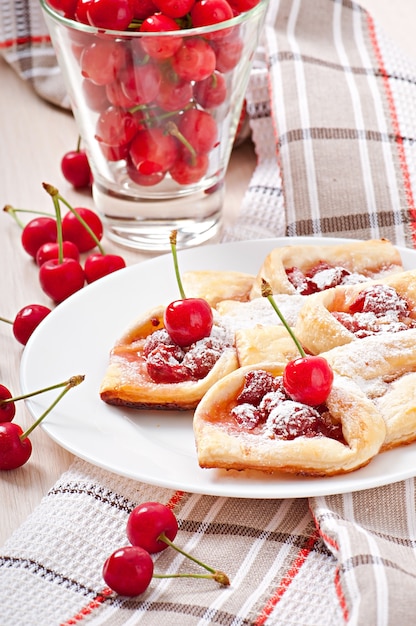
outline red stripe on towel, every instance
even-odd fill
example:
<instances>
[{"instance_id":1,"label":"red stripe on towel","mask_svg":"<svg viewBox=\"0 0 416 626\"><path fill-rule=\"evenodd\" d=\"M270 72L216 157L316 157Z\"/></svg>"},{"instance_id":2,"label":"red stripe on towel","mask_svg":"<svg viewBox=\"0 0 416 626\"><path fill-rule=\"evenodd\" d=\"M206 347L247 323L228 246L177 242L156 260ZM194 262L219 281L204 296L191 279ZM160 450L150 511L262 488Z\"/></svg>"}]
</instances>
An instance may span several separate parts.
<instances>
[{"instance_id":1,"label":"red stripe on towel","mask_svg":"<svg viewBox=\"0 0 416 626\"><path fill-rule=\"evenodd\" d=\"M319 539L319 532L316 530L307 540L298 553L286 575L282 579L274 594L269 599L252 626L262 626L270 615L277 604L281 599L299 572L302 566L311 552L314 546Z\"/></svg>"},{"instance_id":2,"label":"red stripe on towel","mask_svg":"<svg viewBox=\"0 0 416 626\"><path fill-rule=\"evenodd\" d=\"M396 140L399 161L402 174L405 193L411 218L410 226L412 231L412 238L414 246L416 247L416 232L415 228L416 212L409 168L407 163L405 150L396 107L388 75L377 38L374 21L370 14L367 17L367 24L370 38L382 78L390 113L393 130Z\"/></svg>"}]
</instances>

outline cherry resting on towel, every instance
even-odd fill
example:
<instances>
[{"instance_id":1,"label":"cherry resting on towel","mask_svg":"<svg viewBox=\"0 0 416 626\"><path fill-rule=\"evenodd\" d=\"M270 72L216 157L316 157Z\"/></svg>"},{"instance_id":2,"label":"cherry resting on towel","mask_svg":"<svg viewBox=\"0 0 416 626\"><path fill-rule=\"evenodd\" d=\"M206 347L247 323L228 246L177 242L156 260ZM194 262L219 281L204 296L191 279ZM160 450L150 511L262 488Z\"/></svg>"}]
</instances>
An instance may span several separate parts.
<instances>
[{"instance_id":1,"label":"cherry resting on towel","mask_svg":"<svg viewBox=\"0 0 416 626\"><path fill-rule=\"evenodd\" d=\"M111 554L104 563L103 570L103 577L106 583L112 590L121 595L130 596L139 595L145 591L153 578L174 578L184 577L212 579L224 586L228 586L230 582L226 574L214 569L185 552L171 541L176 537L178 526L177 520L171 509L159 502L146 502L135 507L129 516L127 524L127 536L132 545L122 547ZM181 554L206 570L208 574L187 573L181 574L167 574L153 573L153 562L149 554L159 552L169 546Z\"/></svg>"}]
</instances>

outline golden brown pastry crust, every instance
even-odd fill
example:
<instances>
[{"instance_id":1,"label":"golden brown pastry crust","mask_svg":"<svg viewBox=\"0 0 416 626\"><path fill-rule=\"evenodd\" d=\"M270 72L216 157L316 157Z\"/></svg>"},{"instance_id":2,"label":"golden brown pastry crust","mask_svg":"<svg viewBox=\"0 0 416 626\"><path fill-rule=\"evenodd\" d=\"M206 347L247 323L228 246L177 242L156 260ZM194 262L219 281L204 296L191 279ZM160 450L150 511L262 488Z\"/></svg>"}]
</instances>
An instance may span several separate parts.
<instances>
[{"instance_id":1,"label":"golden brown pastry crust","mask_svg":"<svg viewBox=\"0 0 416 626\"><path fill-rule=\"evenodd\" d=\"M299 357L299 352L293 340L284 326L281 325L268 327L258 326L251 328L236 330L235 338L238 360L241 367L248 365L267 362L271 363L275 362L286 363L291 360Z\"/></svg>"},{"instance_id":2,"label":"golden brown pastry crust","mask_svg":"<svg viewBox=\"0 0 416 626\"><path fill-rule=\"evenodd\" d=\"M147 373L143 351L143 345L146 338L151 332L163 328L163 319L164 307L160 306L153 309L138 319L116 343L110 354L110 361L100 387L100 396L102 400L109 404L133 408L170 409L185 410L194 408L209 388L218 380L238 367L237 357L235 348L227 348L206 377L199 380L174 383L155 383Z\"/></svg>"},{"instance_id":3,"label":"golden brown pastry crust","mask_svg":"<svg viewBox=\"0 0 416 626\"><path fill-rule=\"evenodd\" d=\"M306 349L314 355L357 340L356 336L338 321L331 313L336 312L348 312L352 303L359 294L371 284L385 284L395 289L399 295L407 301L410 307L410 317L416 320L416 270L409 270L376 281L348 286L340 286L308 296L297 318L295 332L299 340Z\"/></svg>"},{"instance_id":4,"label":"golden brown pastry crust","mask_svg":"<svg viewBox=\"0 0 416 626\"><path fill-rule=\"evenodd\" d=\"M379 451L385 436L385 425L383 419L373 404L352 381L343 377L336 376L327 404L333 418L342 422L343 433L348 445L326 437L299 437L289 441L251 433L234 425L230 416L230 410L236 403L236 399L243 386L245 372L255 369L263 369L277 376L283 372L284 364L269 364L241 368L222 379L211 388L200 402L195 412L193 424L199 465L204 468L219 468L243 470L249 469L262 470L270 472L277 471L322 476L335 475L350 472L367 464Z\"/></svg>"},{"instance_id":5,"label":"golden brown pastry crust","mask_svg":"<svg viewBox=\"0 0 416 626\"><path fill-rule=\"evenodd\" d=\"M225 299L240 301L247 301L254 281L254 275L244 273L235 271L213 271L206 270L202 271L185 271L182 276L182 281L187 297L200 297L207 300L212 307L215 307L218 302Z\"/></svg>"},{"instance_id":6,"label":"golden brown pastry crust","mask_svg":"<svg viewBox=\"0 0 416 626\"><path fill-rule=\"evenodd\" d=\"M364 274L370 280L377 279L388 274L403 271L401 256L397 249L386 239L360 241L335 245L300 245L286 246L274 249L265 259L255 280L249 298L256 298L261 296L261 281L263 277L271 286L273 293L295 294L296 290L286 275L286 270L296 266L304 273L316 266L320 261L324 261L333 266L340 266L354 273Z\"/></svg>"},{"instance_id":7,"label":"golden brown pastry crust","mask_svg":"<svg viewBox=\"0 0 416 626\"><path fill-rule=\"evenodd\" d=\"M381 449L386 449L416 441L416 328L396 333L365 337L358 342L342 345L322 354L335 372L352 378L366 395L372 400L385 421L386 427L386 437Z\"/></svg>"}]
</instances>

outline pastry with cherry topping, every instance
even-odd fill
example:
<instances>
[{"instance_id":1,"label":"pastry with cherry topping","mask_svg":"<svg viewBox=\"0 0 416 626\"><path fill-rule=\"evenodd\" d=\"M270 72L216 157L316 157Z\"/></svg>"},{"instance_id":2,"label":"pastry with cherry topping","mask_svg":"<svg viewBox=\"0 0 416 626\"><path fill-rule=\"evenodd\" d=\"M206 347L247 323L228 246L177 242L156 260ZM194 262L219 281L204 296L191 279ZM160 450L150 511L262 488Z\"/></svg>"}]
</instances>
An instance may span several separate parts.
<instances>
[{"instance_id":1,"label":"pastry with cherry topping","mask_svg":"<svg viewBox=\"0 0 416 626\"><path fill-rule=\"evenodd\" d=\"M355 284L384 277L390 274L403 271L402 261L399 251L386 239L355 241L334 245L294 245L275 248L265 259L254 282L250 296L252 298L261 296L261 283L262 277L269 283L274 294L283 293L292 295L296 294L305 296L337 286Z\"/></svg>"},{"instance_id":2,"label":"pastry with cherry topping","mask_svg":"<svg viewBox=\"0 0 416 626\"><path fill-rule=\"evenodd\" d=\"M336 375L330 392L325 402L317 406L311 406L292 399L285 390L283 375L286 364L266 363L240 368L216 383L205 395L195 411L193 424L199 467L244 470L262 470L268 472L286 472L305 475L328 476L351 472L367 464L379 451L385 439L385 423L378 410L354 382L343 376Z\"/></svg>"},{"instance_id":3,"label":"pastry with cherry topping","mask_svg":"<svg viewBox=\"0 0 416 626\"><path fill-rule=\"evenodd\" d=\"M165 328L164 319L165 307L161 306L153 309L138 319L115 344L110 355L110 362L100 387L100 395L102 400L109 404L141 409L145 408L185 410L194 408L208 389L218 380L238 367L238 363L234 341L234 335L221 321L220 316L215 316L210 334L187 345L180 345L173 340Z\"/></svg>"},{"instance_id":4,"label":"pastry with cherry topping","mask_svg":"<svg viewBox=\"0 0 416 626\"><path fill-rule=\"evenodd\" d=\"M409 270L379 280L351 286L339 286L308 297L299 313L295 328L296 334L301 342L310 353L316 354L370 335L381 335L385 333L395 333L416 327L416 270Z\"/></svg>"},{"instance_id":5,"label":"pastry with cherry topping","mask_svg":"<svg viewBox=\"0 0 416 626\"><path fill-rule=\"evenodd\" d=\"M334 371L341 375L350 377L374 404L384 419L386 427L386 435L382 450L391 448L416 441L416 328L405 331L368 336L359 341L339 346L322 354Z\"/></svg>"}]
</instances>

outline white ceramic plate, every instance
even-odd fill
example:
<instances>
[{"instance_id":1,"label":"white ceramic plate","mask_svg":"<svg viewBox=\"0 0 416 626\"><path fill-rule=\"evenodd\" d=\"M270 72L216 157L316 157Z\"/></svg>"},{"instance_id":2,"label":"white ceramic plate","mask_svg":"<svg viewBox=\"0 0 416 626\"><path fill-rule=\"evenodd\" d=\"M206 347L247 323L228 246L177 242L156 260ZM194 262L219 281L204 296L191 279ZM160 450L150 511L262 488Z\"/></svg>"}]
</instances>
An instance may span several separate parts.
<instances>
[{"instance_id":1,"label":"white ceramic plate","mask_svg":"<svg viewBox=\"0 0 416 626\"><path fill-rule=\"evenodd\" d=\"M173 267L172 256L168 254L134 265L110 275L83 289L58 306L34 332L23 352L21 364L21 383L23 392L29 392L68 378L76 374L85 374L85 381L67 394L43 423L43 428L60 445L81 458L117 474L160 486L211 495L250 498L280 498L316 496L355 491L387 484L416 475L416 444L379 454L367 467L343 476L327 478L306 478L282 474L270 476L257 472L243 472L200 469L197 462L192 425L192 412L142 411L111 407L100 400L98 390L108 362L109 353L115 341L138 315L155 305L166 304L179 297ZM179 270L234 270L256 274L268 252L277 246L301 242L327 244L340 243L342 239L286 238L206 246L179 252ZM27 401L28 407L34 418L38 417L56 396L56 391L43 394ZM400 249L406 270L416 266L416 252L409 249Z\"/></svg>"}]
</instances>

